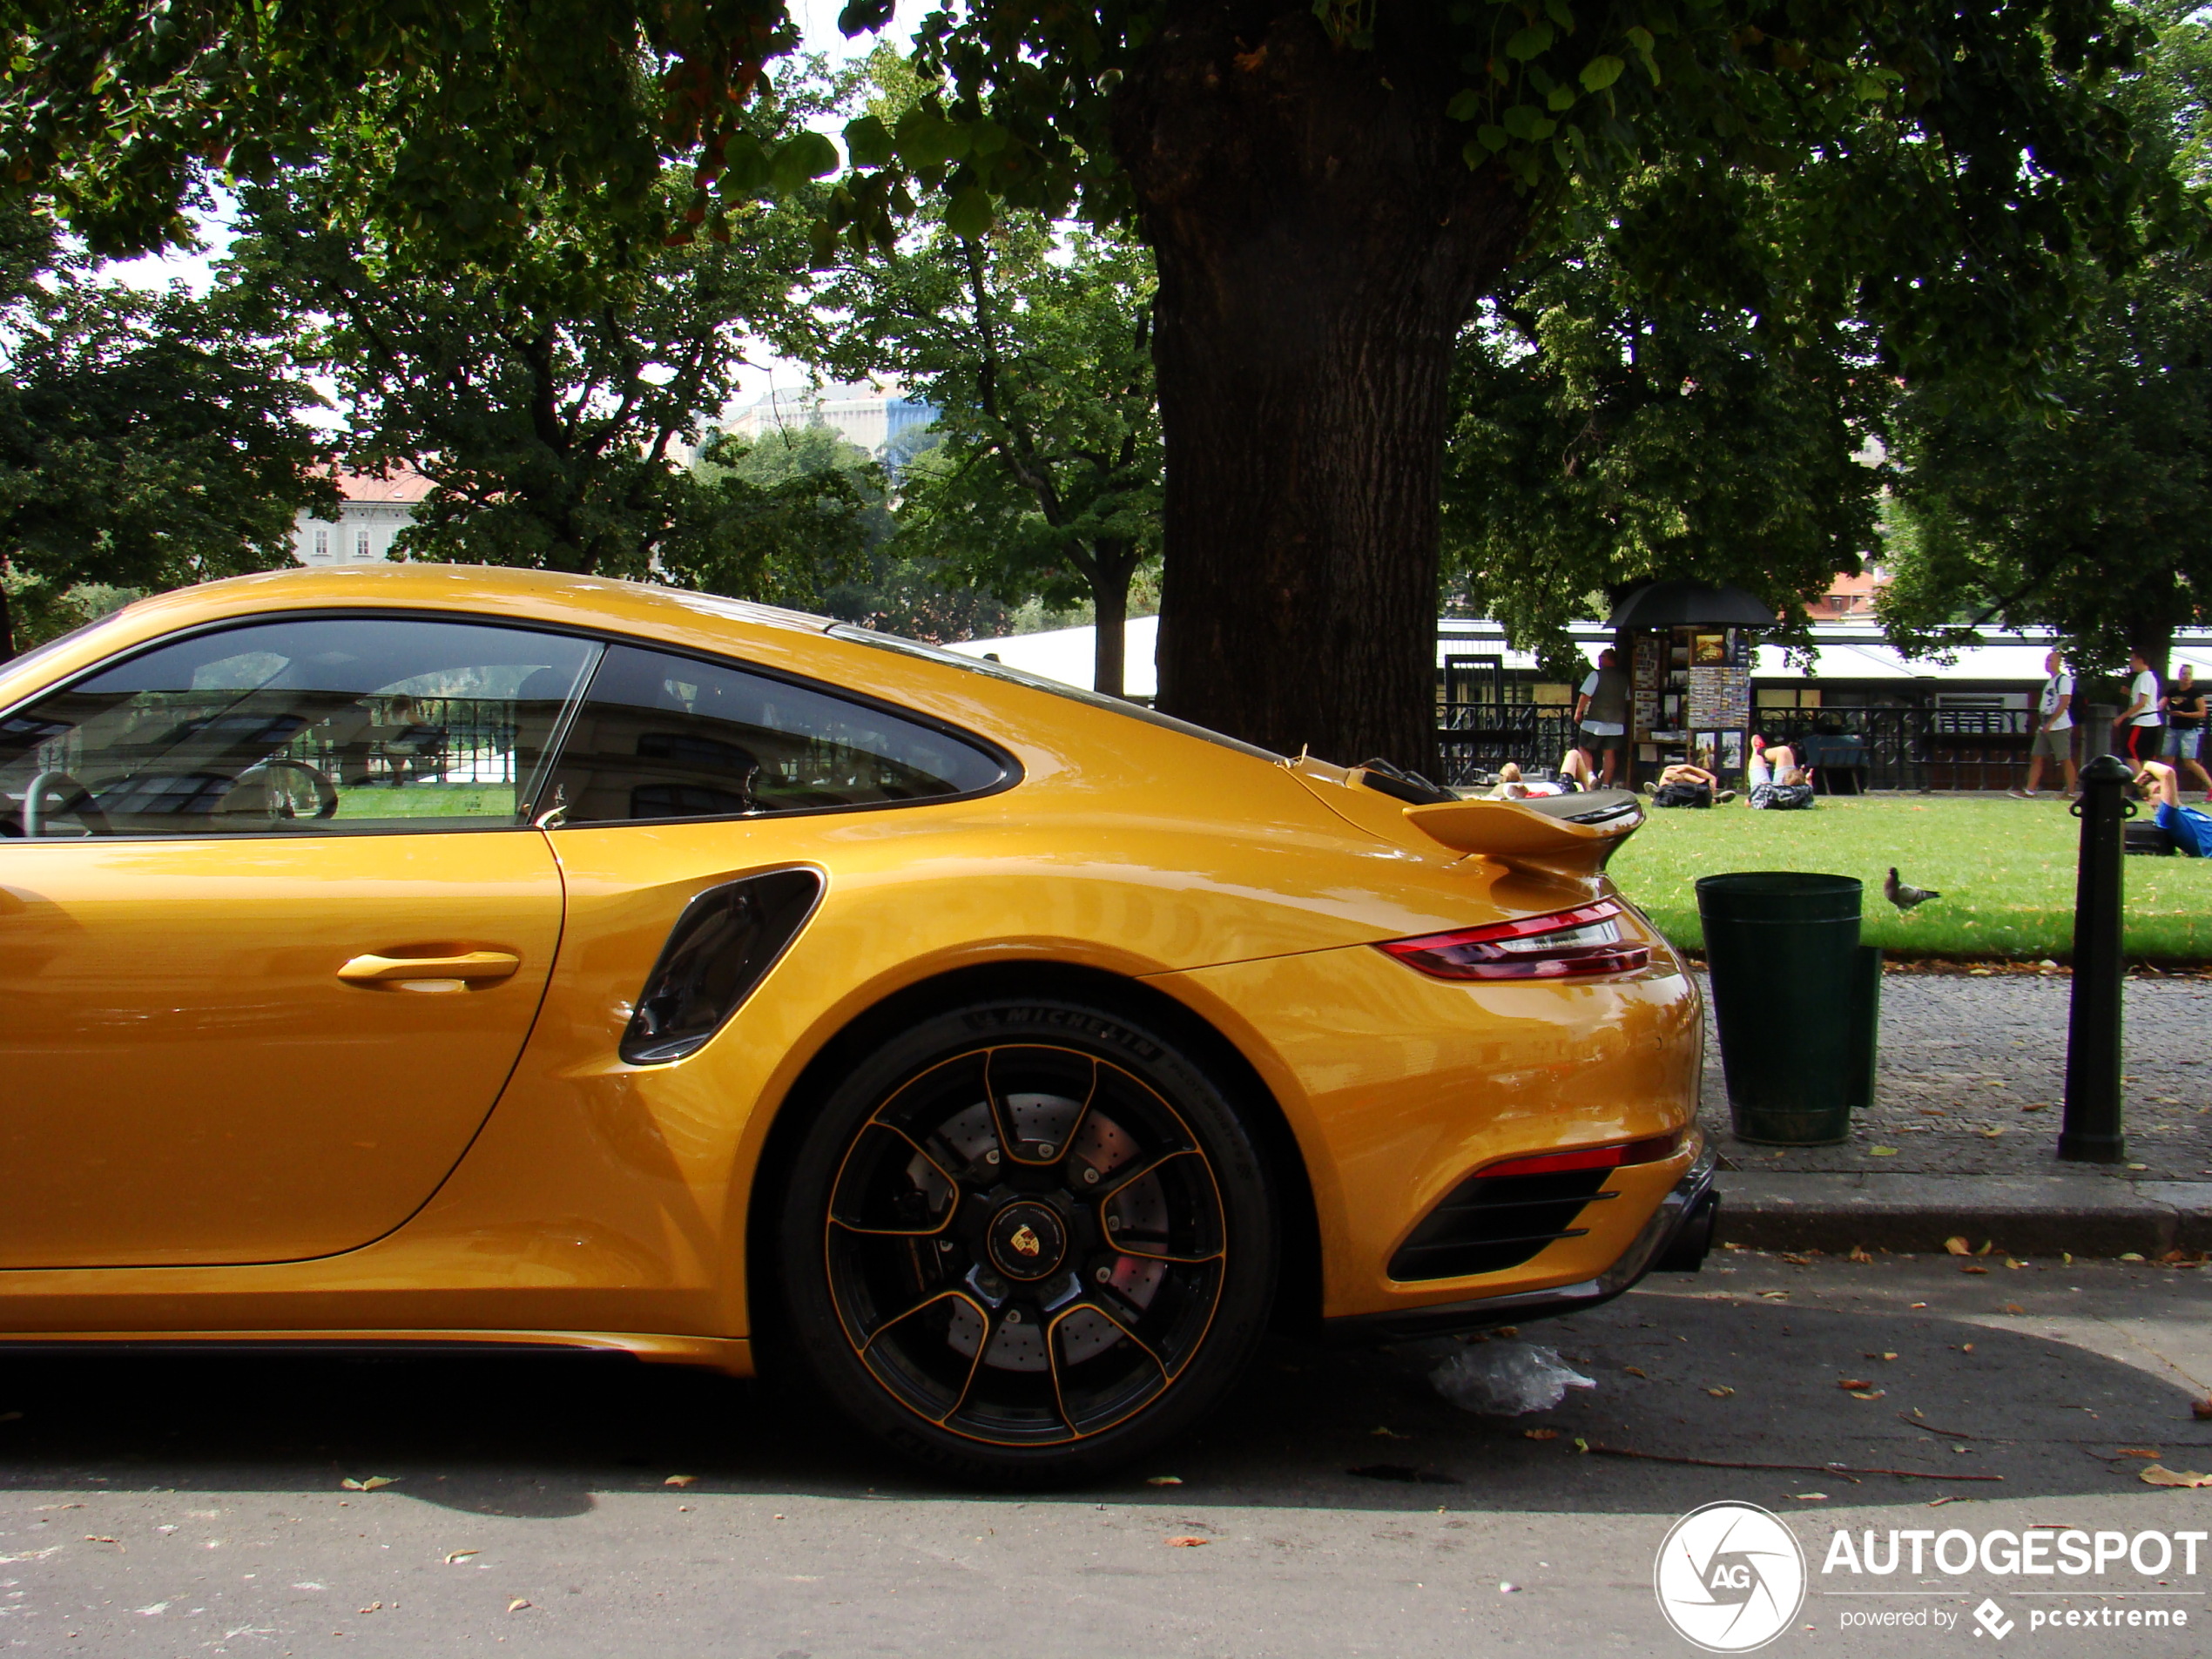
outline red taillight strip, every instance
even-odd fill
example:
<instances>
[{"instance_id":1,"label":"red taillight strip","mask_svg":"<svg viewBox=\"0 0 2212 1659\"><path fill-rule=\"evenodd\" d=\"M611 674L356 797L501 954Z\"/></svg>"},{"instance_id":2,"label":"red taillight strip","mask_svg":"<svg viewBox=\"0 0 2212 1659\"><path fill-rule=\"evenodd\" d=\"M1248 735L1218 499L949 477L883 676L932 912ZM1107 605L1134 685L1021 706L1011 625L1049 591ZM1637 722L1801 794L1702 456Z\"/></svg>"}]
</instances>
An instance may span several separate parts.
<instances>
[{"instance_id":1,"label":"red taillight strip","mask_svg":"<svg viewBox=\"0 0 2212 1659\"><path fill-rule=\"evenodd\" d=\"M1622 1144L1537 1155L1507 1160L1483 1168L1476 1173L1481 1178L1551 1173L1591 1169L1611 1168L1664 1161L1676 1154L1688 1131L1679 1130L1665 1135L1649 1137Z\"/></svg>"},{"instance_id":2,"label":"red taillight strip","mask_svg":"<svg viewBox=\"0 0 2212 1659\"><path fill-rule=\"evenodd\" d=\"M1649 964L1650 947L1618 941L1561 945L1554 949L1503 952L1498 941L1541 939L1551 934L1568 934L1610 921L1624 914L1624 907L1614 900L1604 900L1555 913L1380 943L1376 948L1428 976L1448 980L1524 980L1589 976L1636 971ZM1471 950L1478 954L1471 961L1454 954Z\"/></svg>"}]
</instances>

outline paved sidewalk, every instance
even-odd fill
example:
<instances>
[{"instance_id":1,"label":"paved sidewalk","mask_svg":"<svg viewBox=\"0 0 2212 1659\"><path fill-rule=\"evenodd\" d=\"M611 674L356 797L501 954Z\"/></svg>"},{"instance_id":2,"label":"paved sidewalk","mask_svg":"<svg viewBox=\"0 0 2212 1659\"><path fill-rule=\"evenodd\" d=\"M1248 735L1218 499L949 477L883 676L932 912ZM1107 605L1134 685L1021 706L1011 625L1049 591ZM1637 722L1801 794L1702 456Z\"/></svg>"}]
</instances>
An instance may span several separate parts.
<instances>
[{"instance_id":1,"label":"paved sidewalk","mask_svg":"<svg viewBox=\"0 0 2212 1659\"><path fill-rule=\"evenodd\" d=\"M2054 1156L2061 1114L2069 978L1919 974L1885 976L1876 1105L1856 1117L1851 1141L1836 1147L1779 1150L1739 1143L1730 1131L1726 1090L1710 1014L1703 1123L1723 1157L1723 1238L1755 1246L1787 1249L1930 1251L1958 1233L2019 1253L2113 1255L2212 1249L2212 982L2199 979L2129 980L2125 990L2125 1121L2130 1162L2113 1166L2060 1163Z\"/></svg>"}]
</instances>

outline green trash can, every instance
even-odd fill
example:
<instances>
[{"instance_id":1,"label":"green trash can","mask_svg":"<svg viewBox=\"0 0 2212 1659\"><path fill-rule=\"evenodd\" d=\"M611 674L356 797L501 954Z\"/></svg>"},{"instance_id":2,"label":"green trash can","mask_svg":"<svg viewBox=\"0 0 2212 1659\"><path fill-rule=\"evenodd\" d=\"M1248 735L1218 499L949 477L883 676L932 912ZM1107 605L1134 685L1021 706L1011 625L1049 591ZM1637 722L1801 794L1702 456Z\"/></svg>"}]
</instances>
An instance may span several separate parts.
<instances>
[{"instance_id":1,"label":"green trash can","mask_svg":"<svg viewBox=\"0 0 2212 1659\"><path fill-rule=\"evenodd\" d=\"M1706 876L1696 883L1734 1131L1741 1140L1764 1144L1808 1146L1838 1143L1848 1139L1851 1109L1871 1104L1882 952L1858 944L1863 887L1856 878L1795 872L1757 872Z\"/></svg>"}]
</instances>

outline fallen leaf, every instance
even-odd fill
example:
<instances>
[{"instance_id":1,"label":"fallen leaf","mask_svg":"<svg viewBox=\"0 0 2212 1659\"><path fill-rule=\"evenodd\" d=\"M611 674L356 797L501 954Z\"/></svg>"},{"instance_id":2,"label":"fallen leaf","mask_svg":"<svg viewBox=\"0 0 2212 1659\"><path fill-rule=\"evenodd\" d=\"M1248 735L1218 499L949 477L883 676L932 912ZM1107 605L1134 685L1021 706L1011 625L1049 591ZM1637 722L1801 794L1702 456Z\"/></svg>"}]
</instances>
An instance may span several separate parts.
<instances>
[{"instance_id":1,"label":"fallen leaf","mask_svg":"<svg viewBox=\"0 0 2212 1659\"><path fill-rule=\"evenodd\" d=\"M1856 1263L1864 1264L1871 1264L1874 1258L1863 1246L1854 1246L1849 1253L1849 1259Z\"/></svg>"},{"instance_id":2,"label":"fallen leaf","mask_svg":"<svg viewBox=\"0 0 2212 1659\"><path fill-rule=\"evenodd\" d=\"M1885 1391L1878 1389L1850 1391L1852 1398L1866 1401L1877 1400L1885 1397Z\"/></svg>"},{"instance_id":3,"label":"fallen leaf","mask_svg":"<svg viewBox=\"0 0 2212 1659\"><path fill-rule=\"evenodd\" d=\"M2140 1447L2120 1447L2114 1455L2124 1457L2135 1457L2155 1460L2162 1456L2161 1453L2155 1448Z\"/></svg>"},{"instance_id":4,"label":"fallen leaf","mask_svg":"<svg viewBox=\"0 0 2212 1659\"><path fill-rule=\"evenodd\" d=\"M1731 1397L1736 1391L1730 1386L1709 1386L1705 1391L1710 1396L1718 1399Z\"/></svg>"},{"instance_id":5,"label":"fallen leaf","mask_svg":"<svg viewBox=\"0 0 2212 1659\"><path fill-rule=\"evenodd\" d=\"M1801 1265L1811 1265L1810 1258L1805 1256L1784 1252L1782 1258L1786 1263Z\"/></svg>"},{"instance_id":6,"label":"fallen leaf","mask_svg":"<svg viewBox=\"0 0 2212 1659\"><path fill-rule=\"evenodd\" d=\"M1828 1501L1828 1494L1818 1492L1811 1492L1791 1494L1797 1501Z\"/></svg>"},{"instance_id":7,"label":"fallen leaf","mask_svg":"<svg viewBox=\"0 0 2212 1659\"><path fill-rule=\"evenodd\" d=\"M117 1538L111 1536L98 1535L85 1535L84 1541L97 1543L115 1544L118 1541Z\"/></svg>"},{"instance_id":8,"label":"fallen leaf","mask_svg":"<svg viewBox=\"0 0 2212 1659\"><path fill-rule=\"evenodd\" d=\"M368 1615L381 1609L383 1606L381 1601L376 1601L356 1609L361 1615Z\"/></svg>"},{"instance_id":9,"label":"fallen leaf","mask_svg":"<svg viewBox=\"0 0 2212 1659\"><path fill-rule=\"evenodd\" d=\"M1892 1146L1875 1145L1869 1148L1870 1156L1881 1157L1896 1157L1899 1150Z\"/></svg>"},{"instance_id":10,"label":"fallen leaf","mask_svg":"<svg viewBox=\"0 0 2212 1659\"><path fill-rule=\"evenodd\" d=\"M1991 1254L1993 1249L1993 1240L1986 1240L1983 1245L1974 1253L1979 1256L1986 1257Z\"/></svg>"},{"instance_id":11,"label":"fallen leaf","mask_svg":"<svg viewBox=\"0 0 2212 1659\"><path fill-rule=\"evenodd\" d=\"M341 1488L351 1491L366 1492L376 1490L393 1484L395 1478L379 1475L373 1475L363 1480L357 1480L349 1477L341 1480Z\"/></svg>"},{"instance_id":12,"label":"fallen leaf","mask_svg":"<svg viewBox=\"0 0 2212 1659\"><path fill-rule=\"evenodd\" d=\"M1962 1266L1961 1271L1968 1274L1985 1275L1991 1271L1986 1266L1970 1264Z\"/></svg>"},{"instance_id":13,"label":"fallen leaf","mask_svg":"<svg viewBox=\"0 0 2212 1659\"><path fill-rule=\"evenodd\" d=\"M1147 1484L1157 1487L1178 1486L1184 1483L1183 1478L1170 1475L1157 1475L1147 1478Z\"/></svg>"},{"instance_id":14,"label":"fallen leaf","mask_svg":"<svg viewBox=\"0 0 2212 1659\"><path fill-rule=\"evenodd\" d=\"M2139 1479L2145 1483L2161 1487L2212 1487L2212 1475L2195 1472L2169 1470L2158 1463L2139 1473Z\"/></svg>"},{"instance_id":15,"label":"fallen leaf","mask_svg":"<svg viewBox=\"0 0 2212 1659\"><path fill-rule=\"evenodd\" d=\"M2191 1409L2193 1418L2198 1420L2212 1420L2212 1396L2193 1401Z\"/></svg>"},{"instance_id":16,"label":"fallen leaf","mask_svg":"<svg viewBox=\"0 0 2212 1659\"><path fill-rule=\"evenodd\" d=\"M1898 1357L1896 1352L1865 1352L1862 1357L1885 1361L1894 1361Z\"/></svg>"},{"instance_id":17,"label":"fallen leaf","mask_svg":"<svg viewBox=\"0 0 2212 1659\"><path fill-rule=\"evenodd\" d=\"M674 1474L666 1478L663 1485L669 1487L686 1488L697 1483L698 1477L692 1474Z\"/></svg>"},{"instance_id":18,"label":"fallen leaf","mask_svg":"<svg viewBox=\"0 0 2212 1659\"><path fill-rule=\"evenodd\" d=\"M1970 1342L1960 1345L1960 1352L1969 1353L1973 1352L1975 1345Z\"/></svg>"},{"instance_id":19,"label":"fallen leaf","mask_svg":"<svg viewBox=\"0 0 2212 1659\"><path fill-rule=\"evenodd\" d=\"M1971 1247L1965 1237L1953 1235L1945 1240L1945 1248L1947 1252L1955 1256L1965 1256L1971 1253Z\"/></svg>"},{"instance_id":20,"label":"fallen leaf","mask_svg":"<svg viewBox=\"0 0 2212 1659\"><path fill-rule=\"evenodd\" d=\"M1523 1437L1534 1440L1541 1441L1554 1440L1560 1437L1560 1431L1554 1428L1542 1427L1533 1427L1521 1430Z\"/></svg>"},{"instance_id":21,"label":"fallen leaf","mask_svg":"<svg viewBox=\"0 0 2212 1659\"><path fill-rule=\"evenodd\" d=\"M1852 1391L1870 1388L1875 1386L1871 1379L1839 1379L1836 1386L1845 1391Z\"/></svg>"},{"instance_id":22,"label":"fallen leaf","mask_svg":"<svg viewBox=\"0 0 2212 1659\"><path fill-rule=\"evenodd\" d=\"M507 1611L510 1614L530 1608L532 1604L527 1598L516 1597L509 1603Z\"/></svg>"},{"instance_id":23,"label":"fallen leaf","mask_svg":"<svg viewBox=\"0 0 2212 1659\"><path fill-rule=\"evenodd\" d=\"M2117 1259L2126 1261L2141 1263L2145 1258L2140 1252L2123 1252Z\"/></svg>"},{"instance_id":24,"label":"fallen leaf","mask_svg":"<svg viewBox=\"0 0 2212 1659\"><path fill-rule=\"evenodd\" d=\"M2005 1261L2006 1267L2012 1270L2023 1270L2026 1266L2027 1263L2007 1256Z\"/></svg>"},{"instance_id":25,"label":"fallen leaf","mask_svg":"<svg viewBox=\"0 0 2212 1659\"><path fill-rule=\"evenodd\" d=\"M0 1422L8 1422L24 1420L24 1414L20 1409L0 1413Z\"/></svg>"},{"instance_id":26,"label":"fallen leaf","mask_svg":"<svg viewBox=\"0 0 2212 1659\"><path fill-rule=\"evenodd\" d=\"M1395 1432L1386 1426L1379 1426L1370 1432L1372 1437L1399 1440L1410 1440L1411 1436Z\"/></svg>"},{"instance_id":27,"label":"fallen leaf","mask_svg":"<svg viewBox=\"0 0 2212 1659\"><path fill-rule=\"evenodd\" d=\"M1183 1535L1169 1538L1164 1541L1168 1547L1177 1548L1189 1548L1204 1547L1211 1541L1204 1537L1191 1535Z\"/></svg>"},{"instance_id":28,"label":"fallen leaf","mask_svg":"<svg viewBox=\"0 0 2212 1659\"><path fill-rule=\"evenodd\" d=\"M2022 1305L2013 1303L2004 1304L2001 1311L2008 1314L2025 1316L2026 1311Z\"/></svg>"},{"instance_id":29,"label":"fallen leaf","mask_svg":"<svg viewBox=\"0 0 2212 1659\"><path fill-rule=\"evenodd\" d=\"M1625 1366L1623 1369L1625 1374L1648 1379L1647 1373L1638 1367L1632 1366Z\"/></svg>"},{"instance_id":30,"label":"fallen leaf","mask_svg":"<svg viewBox=\"0 0 2212 1659\"><path fill-rule=\"evenodd\" d=\"M453 1564L476 1555L481 1552L474 1548L467 1548L448 1553L444 1558L447 1564Z\"/></svg>"},{"instance_id":31,"label":"fallen leaf","mask_svg":"<svg viewBox=\"0 0 2212 1659\"><path fill-rule=\"evenodd\" d=\"M1929 1305L1925 1302L1914 1302L1909 1305L1912 1309L1925 1309Z\"/></svg>"}]
</instances>

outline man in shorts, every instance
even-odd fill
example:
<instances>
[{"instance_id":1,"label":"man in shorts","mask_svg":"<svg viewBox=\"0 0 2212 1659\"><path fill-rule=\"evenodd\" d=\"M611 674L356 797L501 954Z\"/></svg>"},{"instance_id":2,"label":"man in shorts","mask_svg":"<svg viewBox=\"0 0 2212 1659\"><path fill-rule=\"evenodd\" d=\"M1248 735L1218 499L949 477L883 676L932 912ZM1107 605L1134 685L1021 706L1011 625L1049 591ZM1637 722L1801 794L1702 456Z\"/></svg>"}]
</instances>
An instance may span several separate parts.
<instances>
[{"instance_id":1,"label":"man in shorts","mask_svg":"<svg viewBox=\"0 0 2212 1659\"><path fill-rule=\"evenodd\" d=\"M2078 792L2078 767L2073 753L2073 703L2076 686L2061 652L2054 649L2046 658L2047 679L2039 701L2039 721L2031 745L2028 771L2025 788L2011 792L2016 798L2033 799L2037 795L2046 759L2057 759L2062 765L2067 795Z\"/></svg>"},{"instance_id":2,"label":"man in shorts","mask_svg":"<svg viewBox=\"0 0 2212 1659\"><path fill-rule=\"evenodd\" d=\"M2161 711L2161 692L2158 676L2140 651L2131 651L2128 666L2131 675L2129 704L2114 720L2115 734L2128 759L2138 766L2158 753L2163 716Z\"/></svg>"},{"instance_id":3,"label":"man in shorts","mask_svg":"<svg viewBox=\"0 0 2212 1659\"><path fill-rule=\"evenodd\" d=\"M2173 839L2182 855L2199 858L2212 857L2212 816L2199 809L2184 806L2181 802L2178 777L2175 768L2158 761L2146 761L2134 781L2155 803L2154 823Z\"/></svg>"},{"instance_id":4,"label":"man in shorts","mask_svg":"<svg viewBox=\"0 0 2212 1659\"><path fill-rule=\"evenodd\" d=\"M2199 786L2207 792L2207 801L2212 801L2212 779L2202 763L2202 745L2205 723L2205 690L2195 681L2194 665L2184 664L2178 668L2175 680L2163 701L2168 721L2163 745L2163 759L2175 765L2176 770L2194 773Z\"/></svg>"},{"instance_id":5,"label":"man in shorts","mask_svg":"<svg viewBox=\"0 0 2212 1659\"><path fill-rule=\"evenodd\" d=\"M1575 709L1579 747L1599 764L1601 786L1612 787L1625 750L1630 691L1629 676L1619 665L1617 651L1608 648L1600 653L1597 667L1581 683Z\"/></svg>"}]
</instances>

